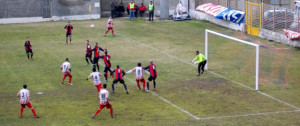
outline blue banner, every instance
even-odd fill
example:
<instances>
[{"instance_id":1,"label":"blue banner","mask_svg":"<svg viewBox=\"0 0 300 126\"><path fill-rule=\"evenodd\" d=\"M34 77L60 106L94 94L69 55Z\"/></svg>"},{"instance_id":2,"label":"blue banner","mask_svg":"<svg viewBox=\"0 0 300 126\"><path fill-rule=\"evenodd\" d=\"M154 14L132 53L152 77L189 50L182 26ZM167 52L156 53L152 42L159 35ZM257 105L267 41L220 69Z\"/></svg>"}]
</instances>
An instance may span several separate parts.
<instances>
[{"instance_id":1,"label":"blue banner","mask_svg":"<svg viewBox=\"0 0 300 126\"><path fill-rule=\"evenodd\" d=\"M245 17L245 12L240 11L231 9L232 8L229 8L225 10L216 15L215 17L219 19L231 21L231 22L239 24L239 25L244 21Z\"/></svg>"}]
</instances>

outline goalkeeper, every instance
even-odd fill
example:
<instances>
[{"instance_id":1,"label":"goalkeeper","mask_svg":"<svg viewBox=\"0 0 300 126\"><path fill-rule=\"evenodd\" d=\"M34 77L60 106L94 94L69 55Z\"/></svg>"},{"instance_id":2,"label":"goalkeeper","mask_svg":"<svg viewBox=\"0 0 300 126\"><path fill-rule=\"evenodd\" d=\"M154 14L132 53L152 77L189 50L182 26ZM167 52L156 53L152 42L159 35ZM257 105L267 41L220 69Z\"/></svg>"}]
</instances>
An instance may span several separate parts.
<instances>
[{"instance_id":1,"label":"goalkeeper","mask_svg":"<svg viewBox=\"0 0 300 126\"><path fill-rule=\"evenodd\" d=\"M199 63L198 64L198 75L199 77L201 73L202 75L204 71L204 68L206 64L207 60L206 62L206 58L203 54L199 53L198 49L196 52L195 50L196 56L193 60L192 62L195 64ZM202 69L202 73L201 71Z\"/></svg>"}]
</instances>

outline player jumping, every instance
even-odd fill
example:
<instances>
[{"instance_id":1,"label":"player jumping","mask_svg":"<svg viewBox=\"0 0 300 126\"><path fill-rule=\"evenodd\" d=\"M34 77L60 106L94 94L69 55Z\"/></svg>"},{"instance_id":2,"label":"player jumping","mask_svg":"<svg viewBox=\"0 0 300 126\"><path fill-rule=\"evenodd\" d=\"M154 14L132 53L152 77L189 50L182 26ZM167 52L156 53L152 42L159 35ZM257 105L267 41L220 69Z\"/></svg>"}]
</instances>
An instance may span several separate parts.
<instances>
[{"instance_id":1,"label":"player jumping","mask_svg":"<svg viewBox=\"0 0 300 126\"><path fill-rule=\"evenodd\" d=\"M98 71L99 73L100 71L99 64L98 63L99 57L99 53L100 51L104 51L100 46L99 48L97 41L94 48L95 49L90 50L93 51L94 51L93 67L94 69L97 65Z\"/></svg>"},{"instance_id":2,"label":"player jumping","mask_svg":"<svg viewBox=\"0 0 300 126\"><path fill-rule=\"evenodd\" d=\"M144 68L144 70L148 70L150 73L150 75L147 81L147 91L149 91L149 81L152 81L153 79L154 92L156 89L156 81L155 81L157 76L156 65L153 64L153 61L150 61L150 65Z\"/></svg>"},{"instance_id":3,"label":"player jumping","mask_svg":"<svg viewBox=\"0 0 300 126\"><path fill-rule=\"evenodd\" d=\"M137 85L140 91L141 89L139 82L142 82L143 84L143 91L145 91L145 81L143 76L143 72L144 70L141 63L139 63L138 62L137 67L133 68L134 69L127 71L129 72L125 72L128 73L135 72L136 74L136 79Z\"/></svg>"},{"instance_id":4,"label":"player jumping","mask_svg":"<svg viewBox=\"0 0 300 126\"><path fill-rule=\"evenodd\" d=\"M113 93L115 93L114 88L114 84L117 84L119 81L122 85L123 83L123 85L125 89L127 94L129 94L127 90L127 87L123 79L123 77L125 74L125 72L121 69L120 68L118 64L116 68L116 69L111 72L111 74L112 76L115 72L115 79L113 81L112 85L112 89Z\"/></svg>"},{"instance_id":5,"label":"player jumping","mask_svg":"<svg viewBox=\"0 0 300 126\"><path fill-rule=\"evenodd\" d=\"M104 54L105 52L105 55L98 57L101 58L102 58L104 62L105 66L104 71L105 82L108 82L107 78L108 76L107 72L109 71L111 73L112 72L110 68L111 68L110 55L108 55L106 48Z\"/></svg>"},{"instance_id":6,"label":"player jumping","mask_svg":"<svg viewBox=\"0 0 300 126\"><path fill-rule=\"evenodd\" d=\"M87 41L86 53L85 58L88 66L89 64L88 58L90 60L91 64L93 63L91 58L92 56L92 51L91 47L89 43L89 40L85 40Z\"/></svg>"},{"instance_id":7,"label":"player jumping","mask_svg":"<svg viewBox=\"0 0 300 126\"><path fill-rule=\"evenodd\" d=\"M20 97L20 102L21 106L20 111L20 118L22 118L23 108L24 110L25 106L29 107L36 118L41 118L38 116L37 115L35 111L32 107L32 105L29 98L30 97L30 93L28 89L27 91L27 86L25 83L23 86L23 89L22 89L18 92L17 97Z\"/></svg>"},{"instance_id":8,"label":"player jumping","mask_svg":"<svg viewBox=\"0 0 300 126\"><path fill-rule=\"evenodd\" d=\"M69 77L69 81L68 85L73 85L71 84L72 76L70 72L71 72L71 66L70 62L68 58L66 58L66 60L61 66L62 73L64 74L63 81L62 79L62 84L64 84L64 81L67 76Z\"/></svg>"},{"instance_id":9,"label":"player jumping","mask_svg":"<svg viewBox=\"0 0 300 126\"><path fill-rule=\"evenodd\" d=\"M66 31L66 46L68 43L68 37L70 37L70 44L72 44L71 41L72 33L73 27L70 23L70 20L68 23L64 28Z\"/></svg>"},{"instance_id":10,"label":"player jumping","mask_svg":"<svg viewBox=\"0 0 300 126\"><path fill-rule=\"evenodd\" d=\"M94 117L105 107L108 109L110 109L110 114L112 118L114 118L113 114L113 110L112 106L109 101L109 94L108 90L106 90L107 85L105 84L104 84L102 89L100 90L99 94L100 104L99 108L96 112L92 117L92 118L96 118Z\"/></svg>"},{"instance_id":11,"label":"player jumping","mask_svg":"<svg viewBox=\"0 0 300 126\"><path fill-rule=\"evenodd\" d=\"M31 42L29 37L27 37L27 38L24 45L25 46L25 50L28 58L29 59L33 60L32 56L33 57L32 47ZM31 58L29 58L29 53L31 53Z\"/></svg>"},{"instance_id":12,"label":"player jumping","mask_svg":"<svg viewBox=\"0 0 300 126\"><path fill-rule=\"evenodd\" d=\"M89 76L87 79L88 81L89 78L93 78L94 84L96 87L98 91L99 93L101 88L102 88L102 84L100 79L101 73L95 71L97 70L94 68L91 70L93 71Z\"/></svg>"},{"instance_id":13,"label":"player jumping","mask_svg":"<svg viewBox=\"0 0 300 126\"><path fill-rule=\"evenodd\" d=\"M113 20L111 16L110 16L107 22L107 30L104 35L105 38L106 36L106 34L110 31L108 30L112 30L112 36L114 36L113 26L114 24L113 25Z\"/></svg>"},{"instance_id":14,"label":"player jumping","mask_svg":"<svg viewBox=\"0 0 300 126\"><path fill-rule=\"evenodd\" d=\"M195 50L196 56L193 60L192 62L195 64L199 63L198 64L198 75L196 76L200 76L200 74L203 74L204 70L204 68L206 64L207 60L206 62L206 58L203 54L199 53L198 49L196 52ZM202 73L201 71L202 69Z\"/></svg>"}]
</instances>

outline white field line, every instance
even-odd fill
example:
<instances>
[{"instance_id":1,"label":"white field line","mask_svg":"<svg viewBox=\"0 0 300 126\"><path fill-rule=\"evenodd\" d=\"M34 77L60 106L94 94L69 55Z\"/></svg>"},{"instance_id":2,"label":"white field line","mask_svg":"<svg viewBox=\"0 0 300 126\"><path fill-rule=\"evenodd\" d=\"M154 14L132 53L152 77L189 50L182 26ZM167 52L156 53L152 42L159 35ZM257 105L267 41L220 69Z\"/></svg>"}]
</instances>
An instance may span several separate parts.
<instances>
[{"instance_id":1,"label":"white field line","mask_svg":"<svg viewBox=\"0 0 300 126\"><path fill-rule=\"evenodd\" d=\"M188 115L197 120L201 119L200 118L194 115L180 107L173 103L169 101L163 97L152 91L150 91L150 92L162 100L174 107ZM123 77L128 80L134 84L136 84L136 82L126 77Z\"/></svg>"},{"instance_id":2,"label":"white field line","mask_svg":"<svg viewBox=\"0 0 300 126\"><path fill-rule=\"evenodd\" d=\"M185 63L192 65L192 66L197 67L197 66L180 58L177 57L169 54L165 52L153 47L139 41L133 39L124 35L122 35L118 33L115 33L127 39L131 40L136 43L143 45L156 51L161 53L178 60ZM300 108L296 106L286 102L278 99L274 97L260 91L257 91L258 93L267 97L273 100L286 105L293 108L297 110L300 110ZM210 71L207 71L213 74L223 78L227 80L231 81L237 84L247 88L254 91L256 90L239 82L237 82L235 81L218 74L214 72Z\"/></svg>"},{"instance_id":3,"label":"white field line","mask_svg":"<svg viewBox=\"0 0 300 126\"><path fill-rule=\"evenodd\" d=\"M261 113L249 114L240 115L226 116L215 117L211 117L199 118L199 120L203 120L216 119L232 118L241 117L255 116L259 116L271 114L275 114L288 113L295 113L300 112L300 110L293 110L289 111L284 111L270 112Z\"/></svg>"}]
</instances>

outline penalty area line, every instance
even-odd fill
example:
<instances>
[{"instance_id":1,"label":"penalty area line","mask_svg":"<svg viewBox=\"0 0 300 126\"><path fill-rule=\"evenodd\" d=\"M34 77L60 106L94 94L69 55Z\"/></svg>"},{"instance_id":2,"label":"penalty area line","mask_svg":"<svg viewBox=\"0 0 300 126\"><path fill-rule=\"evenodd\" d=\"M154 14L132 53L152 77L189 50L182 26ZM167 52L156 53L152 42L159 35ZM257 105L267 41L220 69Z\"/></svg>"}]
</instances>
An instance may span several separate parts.
<instances>
[{"instance_id":1,"label":"penalty area line","mask_svg":"<svg viewBox=\"0 0 300 126\"><path fill-rule=\"evenodd\" d=\"M116 32L116 34L121 36L127 39L132 40L132 42L133 42L143 45L156 51L161 53L178 60L185 63L189 64L195 67L197 67L197 66L180 58L169 54L163 51L148 45L142 42L138 41L126 36L127 35L121 35L121 34ZM267 94L260 91L257 91L260 94L269 98L280 103L284 104L297 110L300 110L300 108L296 106L286 102L278 99L272 96ZM208 72L209 72L220 77L225 79L242 86L251 90L255 91L254 89L239 82L232 80L221 75L214 72L208 70Z\"/></svg>"},{"instance_id":2,"label":"penalty area line","mask_svg":"<svg viewBox=\"0 0 300 126\"><path fill-rule=\"evenodd\" d=\"M186 110L180 107L166 99L158 94L152 91L150 91L152 94L156 96L160 99L167 103L176 108L182 112L183 112L188 115L197 120L201 119L200 118L192 114ZM132 80L126 77L123 77L128 80L134 84L136 83Z\"/></svg>"},{"instance_id":3,"label":"penalty area line","mask_svg":"<svg viewBox=\"0 0 300 126\"><path fill-rule=\"evenodd\" d=\"M289 111L282 111L270 112L260 113L248 114L240 115L226 116L215 117L211 117L199 118L199 120L203 120L218 119L231 118L242 117L255 116L259 116L273 114L289 113L295 113L300 112L300 110L293 110Z\"/></svg>"}]
</instances>

